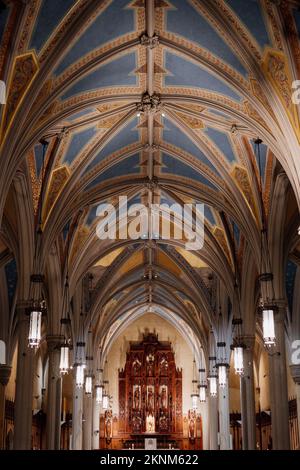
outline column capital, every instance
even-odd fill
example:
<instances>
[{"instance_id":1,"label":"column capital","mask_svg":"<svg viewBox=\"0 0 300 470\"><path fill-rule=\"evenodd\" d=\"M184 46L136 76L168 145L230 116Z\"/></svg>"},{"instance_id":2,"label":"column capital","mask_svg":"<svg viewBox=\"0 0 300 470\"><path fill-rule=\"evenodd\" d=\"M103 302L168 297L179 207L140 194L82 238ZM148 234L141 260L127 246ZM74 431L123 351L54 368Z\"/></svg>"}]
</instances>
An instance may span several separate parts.
<instances>
[{"instance_id":1,"label":"column capital","mask_svg":"<svg viewBox=\"0 0 300 470\"><path fill-rule=\"evenodd\" d=\"M47 335L46 338L48 351L51 352L52 352L55 350L59 350L64 340L64 336L60 335Z\"/></svg>"},{"instance_id":2,"label":"column capital","mask_svg":"<svg viewBox=\"0 0 300 470\"><path fill-rule=\"evenodd\" d=\"M242 342L245 346L247 350L253 350L255 343L255 337L256 336L252 335L245 334L241 336L241 340Z\"/></svg>"},{"instance_id":3,"label":"column capital","mask_svg":"<svg viewBox=\"0 0 300 470\"><path fill-rule=\"evenodd\" d=\"M0 367L0 381L1 385L6 386L8 383L10 378L12 367L8 365L4 364L1 364Z\"/></svg>"},{"instance_id":4,"label":"column capital","mask_svg":"<svg viewBox=\"0 0 300 470\"><path fill-rule=\"evenodd\" d=\"M296 384L300 385L300 363L299 365L295 365L293 364L289 366L290 368L291 375L293 379Z\"/></svg>"}]
</instances>

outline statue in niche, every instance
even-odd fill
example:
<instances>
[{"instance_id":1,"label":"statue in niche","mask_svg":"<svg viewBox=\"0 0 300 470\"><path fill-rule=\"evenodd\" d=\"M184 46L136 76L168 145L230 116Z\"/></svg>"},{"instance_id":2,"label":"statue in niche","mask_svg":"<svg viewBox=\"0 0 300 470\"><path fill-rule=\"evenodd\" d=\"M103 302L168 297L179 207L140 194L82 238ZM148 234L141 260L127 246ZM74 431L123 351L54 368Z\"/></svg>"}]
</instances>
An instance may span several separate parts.
<instances>
[{"instance_id":1,"label":"statue in niche","mask_svg":"<svg viewBox=\"0 0 300 470\"><path fill-rule=\"evenodd\" d=\"M188 414L189 424L189 439L193 441L195 439L196 431L196 410L189 410Z\"/></svg>"},{"instance_id":2,"label":"statue in niche","mask_svg":"<svg viewBox=\"0 0 300 470\"><path fill-rule=\"evenodd\" d=\"M168 362L165 356L161 359L160 364L160 375L167 375L168 373Z\"/></svg>"},{"instance_id":3,"label":"statue in niche","mask_svg":"<svg viewBox=\"0 0 300 470\"><path fill-rule=\"evenodd\" d=\"M132 421L132 426L133 432L138 433L136 432L141 432L141 430L142 420L140 416L133 416Z\"/></svg>"},{"instance_id":4,"label":"statue in niche","mask_svg":"<svg viewBox=\"0 0 300 470\"><path fill-rule=\"evenodd\" d=\"M111 441L112 435L112 410L107 410L105 413L105 435L107 443L108 443Z\"/></svg>"},{"instance_id":5,"label":"statue in niche","mask_svg":"<svg viewBox=\"0 0 300 470\"><path fill-rule=\"evenodd\" d=\"M154 416L152 412L151 412L147 415L146 422L146 432L150 433L155 432L155 421Z\"/></svg>"},{"instance_id":6,"label":"statue in niche","mask_svg":"<svg viewBox=\"0 0 300 470\"><path fill-rule=\"evenodd\" d=\"M154 407L154 393L153 388L152 386L148 386L147 389L147 408L149 411L153 411Z\"/></svg>"},{"instance_id":7,"label":"statue in niche","mask_svg":"<svg viewBox=\"0 0 300 470\"><path fill-rule=\"evenodd\" d=\"M140 409L140 390L139 386L136 386L134 390L134 394L133 401L135 411Z\"/></svg>"},{"instance_id":8,"label":"statue in niche","mask_svg":"<svg viewBox=\"0 0 300 470\"><path fill-rule=\"evenodd\" d=\"M154 375L154 355L151 353L149 353L146 358L147 368L147 376L153 377Z\"/></svg>"},{"instance_id":9,"label":"statue in niche","mask_svg":"<svg viewBox=\"0 0 300 470\"><path fill-rule=\"evenodd\" d=\"M133 371L133 375L136 376L140 375L141 363L138 357L136 357L132 364Z\"/></svg>"},{"instance_id":10,"label":"statue in niche","mask_svg":"<svg viewBox=\"0 0 300 470\"><path fill-rule=\"evenodd\" d=\"M161 388L160 397L160 408L164 410L167 409L167 390L166 386L162 386Z\"/></svg>"},{"instance_id":11,"label":"statue in niche","mask_svg":"<svg viewBox=\"0 0 300 470\"><path fill-rule=\"evenodd\" d=\"M159 427L160 431L168 431L168 419L166 415L162 412L160 417L159 420Z\"/></svg>"}]
</instances>

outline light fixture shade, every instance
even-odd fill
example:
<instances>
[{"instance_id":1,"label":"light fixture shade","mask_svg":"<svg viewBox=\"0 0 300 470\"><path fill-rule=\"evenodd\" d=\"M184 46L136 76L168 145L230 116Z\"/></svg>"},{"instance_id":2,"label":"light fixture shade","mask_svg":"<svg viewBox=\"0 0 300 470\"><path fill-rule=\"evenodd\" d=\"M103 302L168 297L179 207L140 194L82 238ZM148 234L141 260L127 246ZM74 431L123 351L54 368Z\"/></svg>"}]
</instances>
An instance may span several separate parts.
<instances>
[{"instance_id":1,"label":"light fixture shade","mask_svg":"<svg viewBox=\"0 0 300 470\"><path fill-rule=\"evenodd\" d=\"M60 351L60 366L59 366L61 375L62 374L64 374L68 373L69 367L69 347L66 345L62 345Z\"/></svg>"},{"instance_id":2,"label":"light fixture shade","mask_svg":"<svg viewBox=\"0 0 300 470\"><path fill-rule=\"evenodd\" d=\"M220 364L218 368L218 374L219 386L224 389L227 383L227 368L225 364Z\"/></svg>"},{"instance_id":3,"label":"light fixture shade","mask_svg":"<svg viewBox=\"0 0 300 470\"><path fill-rule=\"evenodd\" d=\"M233 350L234 358L234 366L236 374L241 375L243 375L244 371L244 364L243 351L243 347L241 346L235 346Z\"/></svg>"},{"instance_id":4,"label":"light fixture shade","mask_svg":"<svg viewBox=\"0 0 300 470\"><path fill-rule=\"evenodd\" d=\"M85 383L85 393L89 395L93 394L92 393L92 376L86 376Z\"/></svg>"},{"instance_id":5,"label":"light fixture shade","mask_svg":"<svg viewBox=\"0 0 300 470\"><path fill-rule=\"evenodd\" d=\"M199 398L201 403L207 402L206 401L206 387L202 385L200 385L199 392Z\"/></svg>"},{"instance_id":6,"label":"light fixture shade","mask_svg":"<svg viewBox=\"0 0 300 470\"><path fill-rule=\"evenodd\" d=\"M103 395L103 387L101 385L97 385L96 388L96 401L98 404L102 403Z\"/></svg>"},{"instance_id":7,"label":"light fixture shade","mask_svg":"<svg viewBox=\"0 0 300 470\"><path fill-rule=\"evenodd\" d=\"M274 310L270 308L263 308L262 312L263 320L263 336L264 342L266 346L271 346L275 344L275 338L276 340L275 333L274 314Z\"/></svg>"},{"instance_id":8,"label":"light fixture shade","mask_svg":"<svg viewBox=\"0 0 300 470\"><path fill-rule=\"evenodd\" d=\"M30 312L30 320L29 331L28 340L29 346L33 348L37 348L38 347L41 340L41 330L42 316L42 312L37 309Z\"/></svg>"},{"instance_id":9,"label":"light fixture shade","mask_svg":"<svg viewBox=\"0 0 300 470\"><path fill-rule=\"evenodd\" d=\"M212 397L216 397L217 395L217 377L215 376L211 376L209 379L209 386L210 394Z\"/></svg>"},{"instance_id":10,"label":"light fixture shade","mask_svg":"<svg viewBox=\"0 0 300 470\"><path fill-rule=\"evenodd\" d=\"M78 388L82 388L84 384L84 372L85 366L82 364L78 364L76 367L76 385Z\"/></svg>"},{"instance_id":11,"label":"light fixture shade","mask_svg":"<svg viewBox=\"0 0 300 470\"><path fill-rule=\"evenodd\" d=\"M109 407L109 397L106 393L104 394L103 395L102 400L102 404L103 410L107 410Z\"/></svg>"},{"instance_id":12,"label":"light fixture shade","mask_svg":"<svg viewBox=\"0 0 300 470\"><path fill-rule=\"evenodd\" d=\"M198 394L191 394L192 402L192 409L195 409L193 410L197 409L198 403Z\"/></svg>"}]
</instances>

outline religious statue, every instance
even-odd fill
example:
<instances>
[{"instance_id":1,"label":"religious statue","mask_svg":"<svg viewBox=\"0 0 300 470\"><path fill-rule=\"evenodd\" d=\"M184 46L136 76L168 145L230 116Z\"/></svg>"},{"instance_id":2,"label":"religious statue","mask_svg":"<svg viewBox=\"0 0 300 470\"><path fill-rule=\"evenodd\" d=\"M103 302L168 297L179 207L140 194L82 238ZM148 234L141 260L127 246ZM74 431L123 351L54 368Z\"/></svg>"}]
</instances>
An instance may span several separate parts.
<instances>
[{"instance_id":1,"label":"religious statue","mask_svg":"<svg viewBox=\"0 0 300 470\"><path fill-rule=\"evenodd\" d=\"M112 410L107 410L105 414L105 435L107 442L111 442L110 441L112 437Z\"/></svg>"},{"instance_id":2,"label":"religious statue","mask_svg":"<svg viewBox=\"0 0 300 470\"><path fill-rule=\"evenodd\" d=\"M137 356L133 362L132 366L133 370L133 374L134 376L138 376L140 374L141 364L141 363L138 357Z\"/></svg>"},{"instance_id":3,"label":"religious statue","mask_svg":"<svg viewBox=\"0 0 300 470\"><path fill-rule=\"evenodd\" d=\"M154 396L153 387L151 386L149 386L147 390L147 407L149 411L152 411L154 408Z\"/></svg>"},{"instance_id":4,"label":"religious statue","mask_svg":"<svg viewBox=\"0 0 300 470\"><path fill-rule=\"evenodd\" d=\"M196 429L196 411L194 410L189 410L188 416L189 420L189 439L193 440L195 439Z\"/></svg>"},{"instance_id":5,"label":"religious statue","mask_svg":"<svg viewBox=\"0 0 300 470\"><path fill-rule=\"evenodd\" d=\"M147 376L151 376L150 377L154 376L154 357L152 353L151 353L146 356L147 367Z\"/></svg>"},{"instance_id":6,"label":"religious statue","mask_svg":"<svg viewBox=\"0 0 300 470\"><path fill-rule=\"evenodd\" d=\"M167 375L168 373L168 362L165 356L163 357L162 358L160 362L160 375Z\"/></svg>"},{"instance_id":7,"label":"religious statue","mask_svg":"<svg viewBox=\"0 0 300 470\"><path fill-rule=\"evenodd\" d=\"M134 405L134 409L138 410L139 408L140 410L140 391L139 387L136 387L134 393L134 400L133 398Z\"/></svg>"},{"instance_id":8,"label":"religious statue","mask_svg":"<svg viewBox=\"0 0 300 470\"><path fill-rule=\"evenodd\" d=\"M167 390L165 386L164 385L161 389L160 400L160 408L163 409L167 409Z\"/></svg>"},{"instance_id":9,"label":"religious statue","mask_svg":"<svg viewBox=\"0 0 300 470\"><path fill-rule=\"evenodd\" d=\"M146 432L150 433L155 432L155 420L153 415L154 414L150 412L147 416L146 421Z\"/></svg>"}]
</instances>

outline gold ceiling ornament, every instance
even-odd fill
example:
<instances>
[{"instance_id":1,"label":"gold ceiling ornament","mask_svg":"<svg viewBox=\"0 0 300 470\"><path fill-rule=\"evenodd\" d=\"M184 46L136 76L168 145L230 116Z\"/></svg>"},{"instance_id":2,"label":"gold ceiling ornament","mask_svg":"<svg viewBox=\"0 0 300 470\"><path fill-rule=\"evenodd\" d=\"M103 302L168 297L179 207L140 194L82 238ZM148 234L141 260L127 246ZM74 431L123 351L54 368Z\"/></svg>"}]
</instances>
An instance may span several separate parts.
<instances>
[{"instance_id":1,"label":"gold ceiling ornament","mask_svg":"<svg viewBox=\"0 0 300 470\"><path fill-rule=\"evenodd\" d=\"M292 79L286 56L281 52L274 50L270 48L266 48L262 68L267 78L285 109L290 122L300 144L300 123L296 105L292 102Z\"/></svg>"}]
</instances>

